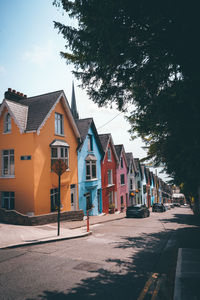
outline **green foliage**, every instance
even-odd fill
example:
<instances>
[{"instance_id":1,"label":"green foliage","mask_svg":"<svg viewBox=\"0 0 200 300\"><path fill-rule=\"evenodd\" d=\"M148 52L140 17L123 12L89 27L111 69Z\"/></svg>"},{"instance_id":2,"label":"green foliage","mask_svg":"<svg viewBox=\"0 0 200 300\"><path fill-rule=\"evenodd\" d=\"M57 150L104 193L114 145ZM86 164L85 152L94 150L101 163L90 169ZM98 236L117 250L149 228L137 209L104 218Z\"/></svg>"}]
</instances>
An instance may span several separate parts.
<instances>
[{"instance_id":1,"label":"green foliage","mask_svg":"<svg viewBox=\"0 0 200 300\"><path fill-rule=\"evenodd\" d=\"M200 128L199 115L200 107L199 103L200 97L200 63L199 54L200 47L197 41L199 37L199 16L198 3L178 0L161 1L131 0L76 0L72 1L62 0L54 0L55 4L61 5L71 18L75 18L77 22L75 27L55 22L55 26L66 40L66 53L61 53L68 63L73 63L75 76L81 80L84 87L94 102L101 106L115 102L121 111L127 102L135 103L137 109L127 118L132 126L130 132L133 137L136 133L144 139L149 149L148 157L158 163L164 163L169 174L174 177L176 183L183 183L187 190L195 192L200 181Z\"/></svg>"}]
</instances>

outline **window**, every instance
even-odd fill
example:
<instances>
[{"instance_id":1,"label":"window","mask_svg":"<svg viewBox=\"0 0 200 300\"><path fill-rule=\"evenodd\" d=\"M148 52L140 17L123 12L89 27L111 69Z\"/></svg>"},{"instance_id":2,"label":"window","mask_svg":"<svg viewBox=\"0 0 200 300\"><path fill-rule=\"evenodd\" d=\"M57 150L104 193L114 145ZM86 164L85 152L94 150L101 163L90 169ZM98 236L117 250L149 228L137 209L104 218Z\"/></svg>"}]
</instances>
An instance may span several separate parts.
<instances>
[{"instance_id":1,"label":"window","mask_svg":"<svg viewBox=\"0 0 200 300\"><path fill-rule=\"evenodd\" d=\"M123 168L123 157L121 157L120 164L121 164L121 168Z\"/></svg>"},{"instance_id":2,"label":"window","mask_svg":"<svg viewBox=\"0 0 200 300\"><path fill-rule=\"evenodd\" d=\"M146 185L143 185L143 193L145 194L147 192L146 189Z\"/></svg>"},{"instance_id":3,"label":"window","mask_svg":"<svg viewBox=\"0 0 200 300\"><path fill-rule=\"evenodd\" d=\"M113 202L113 192L109 192L109 196L108 194L109 200L109 204L112 204Z\"/></svg>"},{"instance_id":4,"label":"window","mask_svg":"<svg viewBox=\"0 0 200 300\"><path fill-rule=\"evenodd\" d=\"M96 170L96 160L87 160L86 163L86 180L91 180L96 178L97 177Z\"/></svg>"},{"instance_id":5,"label":"window","mask_svg":"<svg viewBox=\"0 0 200 300\"><path fill-rule=\"evenodd\" d=\"M15 193L13 192L3 191L5 192L1 192L1 207L7 210L11 210L15 208Z\"/></svg>"},{"instance_id":6,"label":"window","mask_svg":"<svg viewBox=\"0 0 200 300\"><path fill-rule=\"evenodd\" d=\"M11 131L11 117L9 113L7 113L6 115L5 113L4 124L4 133L10 133Z\"/></svg>"},{"instance_id":7,"label":"window","mask_svg":"<svg viewBox=\"0 0 200 300\"><path fill-rule=\"evenodd\" d=\"M69 151L68 147L52 147L51 150L51 168L57 159L62 159L66 165L68 170L69 166Z\"/></svg>"},{"instance_id":8,"label":"window","mask_svg":"<svg viewBox=\"0 0 200 300\"><path fill-rule=\"evenodd\" d=\"M88 151L93 151L93 144L92 135L88 135Z\"/></svg>"},{"instance_id":9,"label":"window","mask_svg":"<svg viewBox=\"0 0 200 300\"><path fill-rule=\"evenodd\" d=\"M125 183L125 178L123 173L122 175L121 173L120 178L121 185L124 185Z\"/></svg>"},{"instance_id":10,"label":"window","mask_svg":"<svg viewBox=\"0 0 200 300\"><path fill-rule=\"evenodd\" d=\"M108 173L108 185L112 185L113 184L112 171L113 170L108 170L107 175Z\"/></svg>"},{"instance_id":11,"label":"window","mask_svg":"<svg viewBox=\"0 0 200 300\"><path fill-rule=\"evenodd\" d=\"M130 173L133 174L134 173L133 164L131 163Z\"/></svg>"},{"instance_id":12,"label":"window","mask_svg":"<svg viewBox=\"0 0 200 300\"><path fill-rule=\"evenodd\" d=\"M14 149L9 149L11 150L2 150L2 176L13 176L14 174Z\"/></svg>"},{"instance_id":13,"label":"window","mask_svg":"<svg viewBox=\"0 0 200 300\"><path fill-rule=\"evenodd\" d=\"M108 161L111 161L111 150L109 146L108 151Z\"/></svg>"},{"instance_id":14,"label":"window","mask_svg":"<svg viewBox=\"0 0 200 300\"><path fill-rule=\"evenodd\" d=\"M121 196L121 205L125 204L123 202L123 196Z\"/></svg>"},{"instance_id":15,"label":"window","mask_svg":"<svg viewBox=\"0 0 200 300\"><path fill-rule=\"evenodd\" d=\"M130 179L130 190L133 190L133 181L134 180Z\"/></svg>"},{"instance_id":16,"label":"window","mask_svg":"<svg viewBox=\"0 0 200 300\"><path fill-rule=\"evenodd\" d=\"M57 210L58 206L58 188L54 188L50 190L50 194L51 208L51 212L53 212Z\"/></svg>"},{"instance_id":17,"label":"window","mask_svg":"<svg viewBox=\"0 0 200 300\"><path fill-rule=\"evenodd\" d=\"M58 113L55 113L55 134L62 135L64 134L63 125L63 115Z\"/></svg>"}]
</instances>

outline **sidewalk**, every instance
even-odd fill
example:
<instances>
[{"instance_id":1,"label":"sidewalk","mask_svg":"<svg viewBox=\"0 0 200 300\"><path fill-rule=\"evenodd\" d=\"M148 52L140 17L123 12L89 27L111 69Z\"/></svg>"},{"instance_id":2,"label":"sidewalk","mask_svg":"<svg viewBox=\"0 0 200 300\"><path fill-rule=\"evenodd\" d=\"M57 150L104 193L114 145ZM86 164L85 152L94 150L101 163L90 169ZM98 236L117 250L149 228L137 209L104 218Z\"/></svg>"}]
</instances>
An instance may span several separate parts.
<instances>
[{"instance_id":1,"label":"sidewalk","mask_svg":"<svg viewBox=\"0 0 200 300\"><path fill-rule=\"evenodd\" d=\"M87 233L87 220L81 221L61 221L60 226L60 234L61 235L57 236L57 223L53 223L44 225L34 226L30 226L12 225L8 224L0 223L0 249L6 248L10 248L29 245L52 242L62 240L84 237L92 233L91 231ZM125 217L125 213L117 213L113 214L94 216L90 216L89 222L90 226L100 223L108 222L114 220L121 219Z\"/></svg>"},{"instance_id":2,"label":"sidewalk","mask_svg":"<svg viewBox=\"0 0 200 300\"><path fill-rule=\"evenodd\" d=\"M200 299L200 291L199 287L200 277L200 249L183 248L179 248L178 255L176 271L175 285L174 290L174 300L195 300Z\"/></svg>"}]
</instances>

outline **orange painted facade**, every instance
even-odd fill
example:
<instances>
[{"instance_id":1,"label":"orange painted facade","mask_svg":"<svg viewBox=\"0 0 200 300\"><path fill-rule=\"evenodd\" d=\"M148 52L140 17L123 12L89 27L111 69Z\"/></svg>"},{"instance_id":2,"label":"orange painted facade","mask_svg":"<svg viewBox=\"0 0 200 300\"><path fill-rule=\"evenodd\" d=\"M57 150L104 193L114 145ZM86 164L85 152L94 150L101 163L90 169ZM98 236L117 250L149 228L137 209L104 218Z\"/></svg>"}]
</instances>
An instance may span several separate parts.
<instances>
[{"instance_id":1,"label":"orange painted facade","mask_svg":"<svg viewBox=\"0 0 200 300\"><path fill-rule=\"evenodd\" d=\"M51 171L51 151L50 144L56 139L62 140L68 143L69 147L69 168L61 177L61 211L71 211L71 191L70 186L75 187L76 205L76 209L78 209L78 177L77 152L78 140L67 114L62 101L60 100L48 117L45 122L39 133L35 132L31 132L21 133L13 118L11 118L11 133L4 133L4 117L7 112L7 108L5 107L0 117L0 175L0 192L5 191L11 191L15 193L15 210L25 214L30 213L34 213L35 215L46 214L51 212L50 190L58 187L58 176ZM15 170L13 178L9 178L2 176L2 150L6 150L9 149L14 149L14 164ZM64 135L55 135L55 112L59 113L63 115L64 129ZM31 156L31 160L21 160L21 156ZM40 109L38 106L38 114Z\"/></svg>"}]
</instances>

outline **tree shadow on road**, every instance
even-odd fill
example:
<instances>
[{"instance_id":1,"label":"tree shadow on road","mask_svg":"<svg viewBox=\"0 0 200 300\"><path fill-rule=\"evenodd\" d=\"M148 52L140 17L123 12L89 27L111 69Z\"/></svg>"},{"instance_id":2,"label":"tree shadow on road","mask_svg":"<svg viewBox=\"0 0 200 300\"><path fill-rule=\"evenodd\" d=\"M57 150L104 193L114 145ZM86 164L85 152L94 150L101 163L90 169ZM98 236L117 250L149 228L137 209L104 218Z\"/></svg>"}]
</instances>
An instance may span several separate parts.
<instances>
[{"instance_id":1,"label":"tree shadow on road","mask_svg":"<svg viewBox=\"0 0 200 300\"><path fill-rule=\"evenodd\" d=\"M187 225L194 226L200 226L200 218L194 215L190 214L191 215L180 214L176 213L173 218L169 219L162 219L161 221L165 223L174 223Z\"/></svg>"},{"instance_id":2,"label":"tree shadow on road","mask_svg":"<svg viewBox=\"0 0 200 300\"><path fill-rule=\"evenodd\" d=\"M177 229L176 234L178 234L178 243L176 247L168 248L167 249L166 244L169 238L174 232L174 230L163 230L159 232L148 234L147 233L137 237L132 237L128 236L123 238L119 243L114 243L113 247L123 249L133 249L128 259L121 257L116 259L110 258L106 261L114 267L108 270L100 268L85 272L85 278L73 288L69 289L66 286L66 291L50 290L52 291L46 290L35 298L33 299L46 299L50 300L59 299L63 300L67 299L72 300L80 299L82 300L91 299L100 300L104 299L113 300L129 299L133 300L138 298L147 280L152 274L157 273L166 277L165 282L160 290L158 299L167 300L173 300L173 286L177 254L177 250L183 238L184 240L185 246L189 247L192 240L194 245L198 246L200 244L197 241L199 232L196 231L195 228L190 228L190 237L186 234L187 228L180 228L182 229ZM182 217L184 219L185 215L175 215L173 222L181 222ZM151 299L147 297L146 299Z\"/></svg>"}]
</instances>

